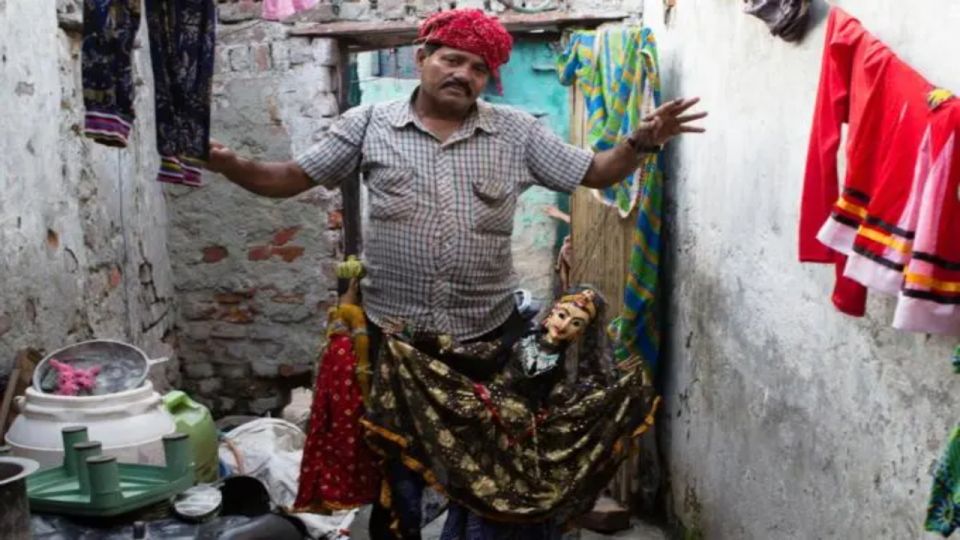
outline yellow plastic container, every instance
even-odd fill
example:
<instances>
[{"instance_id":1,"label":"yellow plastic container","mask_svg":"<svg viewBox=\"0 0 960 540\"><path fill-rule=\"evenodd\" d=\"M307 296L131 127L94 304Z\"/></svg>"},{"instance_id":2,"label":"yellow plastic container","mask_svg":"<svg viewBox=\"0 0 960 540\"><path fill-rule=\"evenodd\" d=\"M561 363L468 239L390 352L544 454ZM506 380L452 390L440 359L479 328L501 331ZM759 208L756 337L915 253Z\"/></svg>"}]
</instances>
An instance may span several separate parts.
<instances>
[{"instance_id":1,"label":"yellow plastic container","mask_svg":"<svg viewBox=\"0 0 960 540\"><path fill-rule=\"evenodd\" d=\"M197 482L202 483L215 482L219 477L218 432L209 410L204 406L194 401L183 391L176 390L168 393L163 397L164 406L174 418L177 432L189 435L195 463L195 477Z\"/></svg>"}]
</instances>

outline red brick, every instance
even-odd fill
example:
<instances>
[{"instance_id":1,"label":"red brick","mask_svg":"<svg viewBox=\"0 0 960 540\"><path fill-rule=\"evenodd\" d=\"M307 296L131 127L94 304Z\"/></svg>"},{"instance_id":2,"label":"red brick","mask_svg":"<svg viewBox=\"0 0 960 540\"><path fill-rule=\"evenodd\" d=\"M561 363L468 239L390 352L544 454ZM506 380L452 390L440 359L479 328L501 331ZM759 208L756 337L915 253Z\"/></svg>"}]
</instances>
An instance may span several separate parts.
<instances>
[{"instance_id":1,"label":"red brick","mask_svg":"<svg viewBox=\"0 0 960 540\"><path fill-rule=\"evenodd\" d=\"M271 65L269 44L259 44L254 47L254 60L257 71L261 72L270 70Z\"/></svg>"},{"instance_id":2,"label":"red brick","mask_svg":"<svg viewBox=\"0 0 960 540\"><path fill-rule=\"evenodd\" d=\"M219 311L215 305L203 303L201 304L186 305L182 311L184 318L190 321L200 321L212 319Z\"/></svg>"},{"instance_id":3,"label":"red brick","mask_svg":"<svg viewBox=\"0 0 960 540\"><path fill-rule=\"evenodd\" d=\"M250 297L244 294L240 294L235 292L228 292L226 293L218 293L214 295L215 301L221 304L238 304Z\"/></svg>"},{"instance_id":4,"label":"red brick","mask_svg":"<svg viewBox=\"0 0 960 540\"><path fill-rule=\"evenodd\" d=\"M219 262L226 258L229 254L226 248L218 245L203 247L203 263L214 263Z\"/></svg>"},{"instance_id":5,"label":"red brick","mask_svg":"<svg viewBox=\"0 0 960 540\"><path fill-rule=\"evenodd\" d=\"M343 215L341 210L335 210L328 213L328 220L327 225L328 229L335 230L342 229L343 223Z\"/></svg>"},{"instance_id":6,"label":"red brick","mask_svg":"<svg viewBox=\"0 0 960 540\"><path fill-rule=\"evenodd\" d=\"M272 254L281 257L286 262L290 263L301 257L305 253L305 248L301 246L284 246L282 247L276 247L272 248Z\"/></svg>"},{"instance_id":7,"label":"red brick","mask_svg":"<svg viewBox=\"0 0 960 540\"><path fill-rule=\"evenodd\" d=\"M277 246L283 246L290 242L297 234L301 228L300 226L293 226L276 231L273 238L272 245Z\"/></svg>"},{"instance_id":8,"label":"red brick","mask_svg":"<svg viewBox=\"0 0 960 540\"><path fill-rule=\"evenodd\" d=\"M251 309L238 306L229 306L225 311L220 314L219 319L226 322L237 324L250 324L254 322L254 315Z\"/></svg>"},{"instance_id":9,"label":"red brick","mask_svg":"<svg viewBox=\"0 0 960 540\"><path fill-rule=\"evenodd\" d=\"M109 286L113 289L117 288L122 282L122 275L121 271L119 267L114 266L110 271L109 278Z\"/></svg>"},{"instance_id":10,"label":"red brick","mask_svg":"<svg viewBox=\"0 0 960 540\"><path fill-rule=\"evenodd\" d=\"M259 261L268 260L271 255L271 248L268 246L254 246L249 249L248 254L248 259L252 261Z\"/></svg>"},{"instance_id":11,"label":"red brick","mask_svg":"<svg viewBox=\"0 0 960 540\"><path fill-rule=\"evenodd\" d=\"M302 293L278 293L271 298L272 301L277 303L294 304L303 304L305 301L305 295Z\"/></svg>"},{"instance_id":12,"label":"red brick","mask_svg":"<svg viewBox=\"0 0 960 540\"><path fill-rule=\"evenodd\" d=\"M302 365L280 364L276 372L282 377L293 377L297 375L302 375L310 371L310 366L306 365Z\"/></svg>"}]
</instances>

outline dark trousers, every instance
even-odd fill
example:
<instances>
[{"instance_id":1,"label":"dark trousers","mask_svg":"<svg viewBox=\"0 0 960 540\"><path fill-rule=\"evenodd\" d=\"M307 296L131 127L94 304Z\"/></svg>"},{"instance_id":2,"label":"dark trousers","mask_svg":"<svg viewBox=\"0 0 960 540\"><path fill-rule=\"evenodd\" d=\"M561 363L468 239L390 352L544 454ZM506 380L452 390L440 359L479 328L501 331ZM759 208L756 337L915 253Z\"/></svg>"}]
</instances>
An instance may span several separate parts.
<instances>
[{"instance_id":1,"label":"dark trousers","mask_svg":"<svg viewBox=\"0 0 960 540\"><path fill-rule=\"evenodd\" d=\"M423 517L421 509L423 491L425 487L424 480L416 473L408 469L398 460L391 460L386 464L385 477L391 488L393 508L385 508L378 501L374 504L369 525L369 535L372 540L389 540L396 537L390 528L393 513L399 518L400 540L420 540ZM503 365L493 365L481 366L461 361L455 356L439 354L433 342L416 343L416 346L431 356L442 359L453 368L475 380L485 380L501 369ZM490 341L499 339L508 344L517 340L526 331L527 321L515 310L506 322L496 329L470 342ZM379 353L384 341L382 329L368 319L369 357L374 365L379 359ZM374 379L380 370L374 369Z\"/></svg>"},{"instance_id":2,"label":"dark trousers","mask_svg":"<svg viewBox=\"0 0 960 540\"><path fill-rule=\"evenodd\" d=\"M82 48L82 79L86 111L85 134L100 143L124 148L134 119L135 96L132 63L133 44L140 24L142 2L146 18L154 85L157 146L161 159L161 169L157 179L168 182L195 185L200 183L202 167L208 156L211 94L215 45L216 8L213 0L84 0L84 36Z\"/></svg>"}]
</instances>

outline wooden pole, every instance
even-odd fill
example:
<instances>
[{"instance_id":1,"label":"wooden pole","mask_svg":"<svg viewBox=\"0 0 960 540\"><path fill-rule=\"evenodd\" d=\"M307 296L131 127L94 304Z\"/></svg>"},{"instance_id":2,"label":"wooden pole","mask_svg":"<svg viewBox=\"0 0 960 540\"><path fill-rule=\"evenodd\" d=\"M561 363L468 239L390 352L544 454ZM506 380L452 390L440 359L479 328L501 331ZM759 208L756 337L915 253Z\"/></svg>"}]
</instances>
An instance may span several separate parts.
<instances>
[{"instance_id":1,"label":"wooden pole","mask_svg":"<svg viewBox=\"0 0 960 540\"><path fill-rule=\"evenodd\" d=\"M343 226L342 232L344 256L359 255L361 248L362 239L360 217L360 184L359 172L355 171L352 175L345 179L341 185L341 191ZM338 103L340 112L343 113L351 107L349 100L351 79L350 74L350 55L348 47L341 39L337 43L339 52L338 71ZM338 294L344 294L349 286L349 280L338 280Z\"/></svg>"}]
</instances>

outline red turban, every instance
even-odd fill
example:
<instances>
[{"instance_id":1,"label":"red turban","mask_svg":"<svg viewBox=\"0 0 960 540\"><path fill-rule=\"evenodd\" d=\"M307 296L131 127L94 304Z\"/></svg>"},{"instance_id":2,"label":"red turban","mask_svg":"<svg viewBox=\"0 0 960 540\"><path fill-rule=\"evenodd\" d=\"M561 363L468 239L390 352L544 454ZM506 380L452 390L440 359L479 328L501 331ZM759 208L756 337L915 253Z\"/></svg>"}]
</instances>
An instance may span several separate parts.
<instances>
[{"instance_id":1,"label":"red turban","mask_svg":"<svg viewBox=\"0 0 960 540\"><path fill-rule=\"evenodd\" d=\"M455 9L437 13L426 20L420 26L418 42L436 44L462 50L482 57L493 75L498 77L499 67L508 61L513 42L512 37L496 17L488 16L480 9Z\"/></svg>"}]
</instances>

